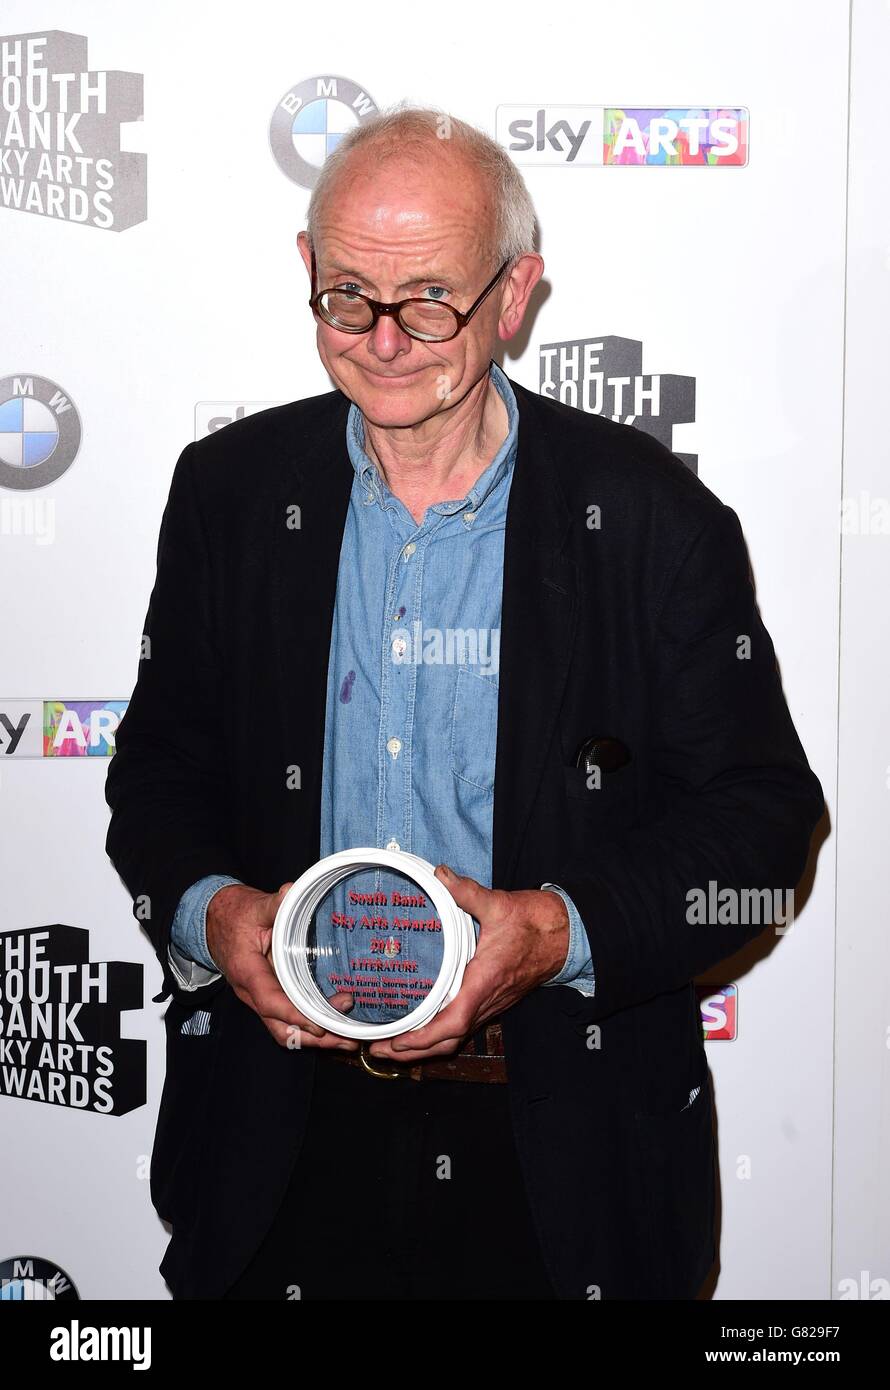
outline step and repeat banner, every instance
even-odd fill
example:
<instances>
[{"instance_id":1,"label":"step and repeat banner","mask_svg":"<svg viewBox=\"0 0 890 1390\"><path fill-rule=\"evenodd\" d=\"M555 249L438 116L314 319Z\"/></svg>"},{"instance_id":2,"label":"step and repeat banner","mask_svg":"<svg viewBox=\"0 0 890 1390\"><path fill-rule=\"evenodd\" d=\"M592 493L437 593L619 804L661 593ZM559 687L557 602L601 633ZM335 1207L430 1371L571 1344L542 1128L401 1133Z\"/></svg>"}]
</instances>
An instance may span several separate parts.
<instances>
[{"instance_id":1,"label":"step and repeat banner","mask_svg":"<svg viewBox=\"0 0 890 1390\"><path fill-rule=\"evenodd\" d=\"M445 109L492 134L521 168L537 207L546 273L520 339L506 345L506 372L539 393L652 433L738 513L747 537L761 610L775 643L791 713L835 819L848 96L849 7L774 0L724 12L700 0L679 10L648 0L617 6L594 0L508 13L457 1L446 14L398 1L377 12L348 3L333 19L272 0L239 10L159 1L147 10L89 0L72 7L27 0L0 11L0 234L4 264L0 367L0 802L3 893L0 956L0 1296L167 1298L157 1267L169 1236L149 1203L150 1152L165 1064L159 967L106 854L105 771L136 675L161 515L175 462L184 444L267 406L331 389L315 350L308 282L295 242L320 165L343 131L401 99ZM886 1269L832 1269L833 1019L835 1003L835 857L830 838L774 948L700 982L701 1016L715 1088L722 1179L721 1262L715 1298L875 1297ZM258 740L277 737L262 708L242 709Z\"/></svg>"}]
</instances>

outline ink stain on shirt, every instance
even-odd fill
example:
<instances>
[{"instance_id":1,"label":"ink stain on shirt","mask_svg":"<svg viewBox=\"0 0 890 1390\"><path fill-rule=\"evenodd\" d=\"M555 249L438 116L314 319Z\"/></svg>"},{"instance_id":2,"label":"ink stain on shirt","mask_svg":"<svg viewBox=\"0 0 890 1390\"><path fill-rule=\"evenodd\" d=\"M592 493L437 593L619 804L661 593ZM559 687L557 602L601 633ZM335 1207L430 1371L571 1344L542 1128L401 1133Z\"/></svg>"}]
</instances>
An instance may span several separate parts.
<instances>
[{"instance_id":1,"label":"ink stain on shirt","mask_svg":"<svg viewBox=\"0 0 890 1390\"><path fill-rule=\"evenodd\" d=\"M341 703L347 703L351 700L352 688L356 674L354 670L350 670L342 682L339 696Z\"/></svg>"}]
</instances>

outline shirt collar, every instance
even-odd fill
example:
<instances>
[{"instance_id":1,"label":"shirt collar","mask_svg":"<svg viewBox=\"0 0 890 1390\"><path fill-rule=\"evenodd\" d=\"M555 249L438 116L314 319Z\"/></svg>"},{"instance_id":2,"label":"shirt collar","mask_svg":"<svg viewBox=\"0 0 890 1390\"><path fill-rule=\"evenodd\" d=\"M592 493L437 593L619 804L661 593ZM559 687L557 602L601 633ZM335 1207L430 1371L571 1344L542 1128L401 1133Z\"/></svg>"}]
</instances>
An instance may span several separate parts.
<instances>
[{"instance_id":1,"label":"shirt collar","mask_svg":"<svg viewBox=\"0 0 890 1390\"><path fill-rule=\"evenodd\" d=\"M506 474L515 458L519 415L515 394L506 375L495 361L490 362L489 374L505 405L508 417L508 432L492 461L477 479L470 491L463 499L438 503L430 509L437 512L452 513L468 506L477 511L485 498ZM347 415L346 438L348 453L357 477L372 497L379 502L392 494L364 449L364 421L358 406L353 401Z\"/></svg>"}]
</instances>

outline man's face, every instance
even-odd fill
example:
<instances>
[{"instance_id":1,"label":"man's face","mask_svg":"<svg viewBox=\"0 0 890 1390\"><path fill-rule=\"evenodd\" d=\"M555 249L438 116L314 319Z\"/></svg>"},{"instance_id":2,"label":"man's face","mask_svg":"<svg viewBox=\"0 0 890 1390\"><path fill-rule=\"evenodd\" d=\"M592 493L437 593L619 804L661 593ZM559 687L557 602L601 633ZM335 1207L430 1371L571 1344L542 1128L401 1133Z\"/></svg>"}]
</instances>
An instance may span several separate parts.
<instances>
[{"instance_id":1,"label":"man's face","mask_svg":"<svg viewBox=\"0 0 890 1390\"><path fill-rule=\"evenodd\" d=\"M322 209L316 247L317 290L341 286L390 304L412 296L446 302L467 311L499 268L493 261L492 211L477 175L460 160L432 152L426 167L390 159L374 169L372 159L356 162L354 174L348 165ZM413 426L458 403L487 371L498 336L509 337L519 326L521 311L510 309L517 296L506 272L471 319L453 339L438 344L419 341L406 334L393 316L381 316L372 330L362 334L347 334L316 318L320 358L333 379L370 422L381 427ZM311 250L304 232L297 240L308 270Z\"/></svg>"}]
</instances>

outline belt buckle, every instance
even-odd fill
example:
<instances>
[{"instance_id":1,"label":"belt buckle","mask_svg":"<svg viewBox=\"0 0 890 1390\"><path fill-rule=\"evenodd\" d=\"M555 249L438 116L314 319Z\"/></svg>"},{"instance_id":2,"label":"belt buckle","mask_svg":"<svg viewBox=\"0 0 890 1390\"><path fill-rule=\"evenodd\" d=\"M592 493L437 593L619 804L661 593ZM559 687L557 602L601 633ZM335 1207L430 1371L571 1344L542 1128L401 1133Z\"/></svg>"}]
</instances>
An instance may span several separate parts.
<instances>
[{"instance_id":1,"label":"belt buckle","mask_svg":"<svg viewBox=\"0 0 890 1390\"><path fill-rule=\"evenodd\" d=\"M370 1043L361 1041L359 1049L359 1058L362 1066L368 1074L380 1079L417 1079L412 1077L410 1071L400 1068L393 1070L387 1070L379 1069L371 1064L369 1049Z\"/></svg>"}]
</instances>

